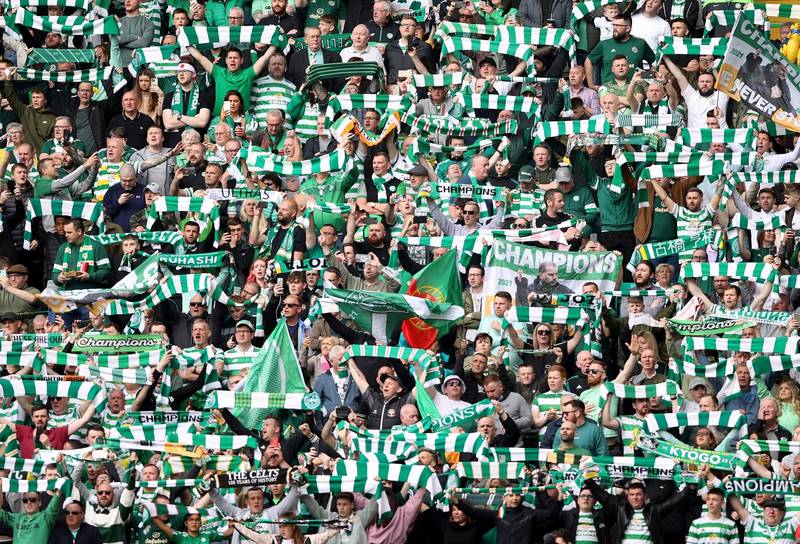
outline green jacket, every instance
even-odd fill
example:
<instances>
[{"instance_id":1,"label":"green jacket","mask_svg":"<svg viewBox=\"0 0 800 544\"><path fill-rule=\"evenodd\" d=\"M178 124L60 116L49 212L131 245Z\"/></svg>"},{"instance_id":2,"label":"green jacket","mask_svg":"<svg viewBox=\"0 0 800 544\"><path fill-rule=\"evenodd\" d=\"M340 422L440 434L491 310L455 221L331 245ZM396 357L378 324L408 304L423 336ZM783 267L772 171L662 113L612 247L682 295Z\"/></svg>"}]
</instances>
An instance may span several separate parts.
<instances>
[{"instance_id":1,"label":"green jacket","mask_svg":"<svg viewBox=\"0 0 800 544\"><path fill-rule=\"evenodd\" d=\"M30 105L22 102L18 96L12 82L7 80L2 89L2 96L7 99L12 109L17 115L24 128L24 132L26 141L33 145L38 155L44 141L50 138L55 121L55 117L51 112L46 109L38 111L33 109Z\"/></svg>"},{"instance_id":2,"label":"green jacket","mask_svg":"<svg viewBox=\"0 0 800 544\"><path fill-rule=\"evenodd\" d=\"M80 244L63 243L59 249L55 259L51 279L60 287L67 290L93 288L103 286L110 274L110 262L105 247L99 243L85 237ZM87 262L89 278L86 282L74 279L70 279L63 285L58 282L58 277L61 272L82 271L81 265L83 262Z\"/></svg>"},{"instance_id":3,"label":"green jacket","mask_svg":"<svg viewBox=\"0 0 800 544\"><path fill-rule=\"evenodd\" d=\"M21 544L46 543L54 526L63 501L63 497L61 494L52 497L46 509L35 514L31 515L23 513L11 513L4 511L0 511L0 522L13 530L13 544Z\"/></svg>"}]
</instances>

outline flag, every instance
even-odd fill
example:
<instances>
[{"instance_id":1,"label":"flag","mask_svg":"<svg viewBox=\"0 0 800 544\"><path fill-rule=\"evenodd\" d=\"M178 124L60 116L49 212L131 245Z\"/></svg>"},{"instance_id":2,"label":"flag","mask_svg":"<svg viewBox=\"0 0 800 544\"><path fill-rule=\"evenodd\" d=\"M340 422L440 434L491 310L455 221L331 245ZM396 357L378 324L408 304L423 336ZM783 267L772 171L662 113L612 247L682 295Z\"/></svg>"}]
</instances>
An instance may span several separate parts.
<instances>
[{"instance_id":1,"label":"flag","mask_svg":"<svg viewBox=\"0 0 800 544\"><path fill-rule=\"evenodd\" d=\"M761 26L755 24L746 17L740 15L735 24L728 42L728 47L719 70L719 75L716 82L716 88L777 124L794 131L800 130L800 71L797 66L789 62L765 35Z\"/></svg>"},{"instance_id":2,"label":"flag","mask_svg":"<svg viewBox=\"0 0 800 544\"><path fill-rule=\"evenodd\" d=\"M385 344L405 319L419 317L428 320L443 320L454 321L463 317L464 313L463 307L443 302L436 302L423 298L406 294L354 291L335 289L327 289L325 293L329 300L337 303L340 311L355 322L360 328L369 333L379 342Z\"/></svg>"},{"instance_id":3,"label":"flag","mask_svg":"<svg viewBox=\"0 0 800 544\"><path fill-rule=\"evenodd\" d=\"M138 267L130 272L119 281L112 287L112 291L120 291L131 292L134 294L140 294L148 290L150 287L158 284L159 264L159 253L155 253L142 262Z\"/></svg>"},{"instance_id":4,"label":"flag","mask_svg":"<svg viewBox=\"0 0 800 544\"><path fill-rule=\"evenodd\" d=\"M307 389L293 345L284 319L281 319L274 330L266 340L264 346L255 360L246 379L242 392L247 393L306 393ZM249 407L232 410L234 414L247 428L260 430L261 424L271 410L265 409L254 409Z\"/></svg>"},{"instance_id":5,"label":"flag","mask_svg":"<svg viewBox=\"0 0 800 544\"><path fill-rule=\"evenodd\" d=\"M448 253L430 263L414 275L409 283L406 294L432 300L439 303L449 303L455 306L463 307L462 287L457 269L458 253L456 249L451 249ZM454 324L454 320L424 320L418 317L414 317L404 321L402 325L402 332L410 347L428 349L436 340L439 334L445 334Z\"/></svg>"}]
</instances>

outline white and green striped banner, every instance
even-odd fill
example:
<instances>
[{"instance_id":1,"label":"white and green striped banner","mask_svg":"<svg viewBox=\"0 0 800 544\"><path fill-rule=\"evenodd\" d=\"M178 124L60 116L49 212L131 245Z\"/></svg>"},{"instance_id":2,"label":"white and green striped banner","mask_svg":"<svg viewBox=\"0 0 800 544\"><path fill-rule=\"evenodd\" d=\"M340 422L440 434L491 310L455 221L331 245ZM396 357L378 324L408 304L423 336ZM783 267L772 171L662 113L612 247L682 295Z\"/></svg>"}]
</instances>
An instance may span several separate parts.
<instances>
[{"instance_id":1,"label":"white and green striped banner","mask_svg":"<svg viewBox=\"0 0 800 544\"><path fill-rule=\"evenodd\" d=\"M668 379L666 382L652 385L630 385L607 382L604 385L607 392L612 393L619 398L630 399L647 399L655 397L669 397L682 396L682 392L678 384Z\"/></svg>"},{"instance_id":2,"label":"white and green striped banner","mask_svg":"<svg viewBox=\"0 0 800 544\"><path fill-rule=\"evenodd\" d=\"M322 404L316 392L306 393L265 393L261 392L249 393L217 390L212 392L208 395L204 409L245 409L249 408L262 409L318 410Z\"/></svg>"},{"instance_id":3,"label":"white and green striped banner","mask_svg":"<svg viewBox=\"0 0 800 544\"><path fill-rule=\"evenodd\" d=\"M282 50L288 45L287 37L279 26L275 25L257 26L220 26L216 27L204 26L191 26L183 27L178 37L178 44L184 48L191 45L206 49L215 49L232 43L236 44L241 43L254 44L258 43L273 45Z\"/></svg>"},{"instance_id":4,"label":"white and green striped banner","mask_svg":"<svg viewBox=\"0 0 800 544\"><path fill-rule=\"evenodd\" d=\"M540 143L547 139L567 135L591 133L609 134L612 131L607 119L604 118L600 119L595 119L575 121L557 121L539 122L534 132L534 143Z\"/></svg>"},{"instance_id":5,"label":"white and green striped banner","mask_svg":"<svg viewBox=\"0 0 800 544\"><path fill-rule=\"evenodd\" d=\"M745 434L747 420L746 415L738 411L689 412L667 413L652 413L646 416L643 423L643 432L654 434L660 430L690 426L712 426L739 429L741 435Z\"/></svg>"}]
</instances>

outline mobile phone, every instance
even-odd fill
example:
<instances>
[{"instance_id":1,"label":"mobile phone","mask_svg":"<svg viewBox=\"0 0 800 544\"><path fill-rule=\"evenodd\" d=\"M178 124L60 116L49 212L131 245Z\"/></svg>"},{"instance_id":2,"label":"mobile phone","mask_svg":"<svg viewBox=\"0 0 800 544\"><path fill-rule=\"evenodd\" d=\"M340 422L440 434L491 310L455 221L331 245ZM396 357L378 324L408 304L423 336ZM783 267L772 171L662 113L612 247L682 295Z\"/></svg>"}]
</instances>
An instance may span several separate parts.
<instances>
[{"instance_id":1,"label":"mobile phone","mask_svg":"<svg viewBox=\"0 0 800 544\"><path fill-rule=\"evenodd\" d=\"M268 201L259 201L258 203L258 207L262 209L266 209L269 208L271 203Z\"/></svg>"},{"instance_id":2,"label":"mobile phone","mask_svg":"<svg viewBox=\"0 0 800 544\"><path fill-rule=\"evenodd\" d=\"M350 412L350 408L347 406L337 406L335 409L335 417L337 421L347 420L349 416Z\"/></svg>"},{"instance_id":3,"label":"mobile phone","mask_svg":"<svg viewBox=\"0 0 800 544\"><path fill-rule=\"evenodd\" d=\"M777 246L774 245L769 247L769 255L774 257L775 256L777 255L778 250Z\"/></svg>"},{"instance_id":4,"label":"mobile phone","mask_svg":"<svg viewBox=\"0 0 800 544\"><path fill-rule=\"evenodd\" d=\"M270 447L280 447L280 440L279 436L273 436L270 440Z\"/></svg>"},{"instance_id":5,"label":"mobile phone","mask_svg":"<svg viewBox=\"0 0 800 544\"><path fill-rule=\"evenodd\" d=\"M641 70L640 73L642 78L647 79L651 79L656 77L655 71L651 70Z\"/></svg>"},{"instance_id":6,"label":"mobile phone","mask_svg":"<svg viewBox=\"0 0 800 544\"><path fill-rule=\"evenodd\" d=\"M369 225L376 224L378 223L378 219L373 217L367 217L365 221L365 225Z\"/></svg>"},{"instance_id":7,"label":"mobile phone","mask_svg":"<svg viewBox=\"0 0 800 544\"><path fill-rule=\"evenodd\" d=\"M231 108L231 102L228 100L227 100L223 102L222 110L229 112L230 112Z\"/></svg>"},{"instance_id":8,"label":"mobile phone","mask_svg":"<svg viewBox=\"0 0 800 544\"><path fill-rule=\"evenodd\" d=\"M185 175L195 175L196 173L196 167L192 166L187 166L183 168L183 170Z\"/></svg>"},{"instance_id":9,"label":"mobile phone","mask_svg":"<svg viewBox=\"0 0 800 544\"><path fill-rule=\"evenodd\" d=\"M284 282L282 277L278 278L277 278L275 282L277 288L277 286L283 287L283 284Z\"/></svg>"}]
</instances>

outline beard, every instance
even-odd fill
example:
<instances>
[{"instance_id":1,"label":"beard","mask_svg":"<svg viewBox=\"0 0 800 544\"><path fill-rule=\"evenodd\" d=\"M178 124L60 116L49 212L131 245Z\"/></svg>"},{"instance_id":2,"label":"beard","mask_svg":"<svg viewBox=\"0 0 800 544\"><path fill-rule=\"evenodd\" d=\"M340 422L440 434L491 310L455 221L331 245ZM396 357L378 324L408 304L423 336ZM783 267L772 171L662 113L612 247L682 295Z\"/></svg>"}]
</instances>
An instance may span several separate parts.
<instances>
[{"instance_id":1,"label":"beard","mask_svg":"<svg viewBox=\"0 0 800 544\"><path fill-rule=\"evenodd\" d=\"M703 97L706 98L712 96L716 90L713 88L706 90L698 90L699 94Z\"/></svg>"}]
</instances>

